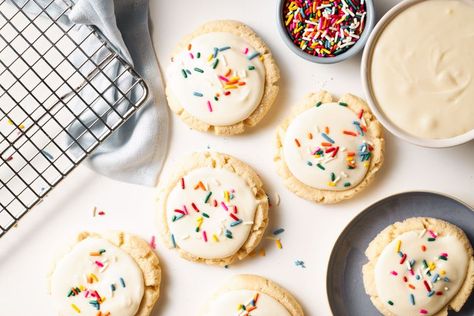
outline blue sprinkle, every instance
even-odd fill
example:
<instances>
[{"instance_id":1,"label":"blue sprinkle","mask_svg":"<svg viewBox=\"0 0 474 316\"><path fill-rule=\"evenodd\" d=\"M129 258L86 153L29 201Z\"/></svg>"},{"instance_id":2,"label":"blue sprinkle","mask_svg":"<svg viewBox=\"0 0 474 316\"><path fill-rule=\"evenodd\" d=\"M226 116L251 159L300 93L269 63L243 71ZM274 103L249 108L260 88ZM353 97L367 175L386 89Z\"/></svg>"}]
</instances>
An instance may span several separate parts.
<instances>
[{"instance_id":1,"label":"blue sprinkle","mask_svg":"<svg viewBox=\"0 0 474 316\"><path fill-rule=\"evenodd\" d=\"M176 248L176 243L175 238L173 234L171 234L171 240L174 248Z\"/></svg>"},{"instance_id":2,"label":"blue sprinkle","mask_svg":"<svg viewBox=\"0 0 474 316\"><path fill-rule=\"evenodd\" d=\"M193 95L199 97L203 97L203 94L199 92L193 92Z\"/></svg>"},{"instance_id":3,"label":"blue sprinkle","mask_svg":"<svg viewBox=\"0 0 474 316\"><path fill-rule=\"evenodd\" d=\"M273 235L277 235L282 233L286 230L282 228L279 228L273 231Z\"/></svg>"},{"instance_id":4,"label":"blue sprinkle","mask_svg":"<svg viewBox=\"0 0 474 316\"><path fill-rule=\"evenodd\" d=\"M214 49L213 58L216 58L217 55L219 50L217 50L219 49L215 47Z\"/></svg>"},{"instance_id":5,"label":"blue sprinkle","mask_svg":"<svg viewBox=\"0 0 474 316\"><path fill-rule=\"evenodd\" d=\"M444 280L445 282L449 282L450 281L448 277L445 277Z\"/></svg>"},{"instance_id":6,"label":"blue sprinkle","mask_svg":"<svg viewBox=\"0 0 474 316\"><path fill-rule=\"evenodd\" d=\"M248 57L249 60L251 60L255 58L256 57L260 56L260 53L259 52L255 52L249 56Z\"/></svg>"},{"instance_id":7,"label":"blue sprinkle","mask_svg":"<svg viewBox=\"0 0 474 316\"><path fill-rule=\"evenodd\" d=\"M54 159L54 157L49 153L45 150L41 150L41 152L49 161L53 161Z\"/></svg>"},{"instance_id":8,"label":"blue sprinkle","mask_svg":"<svg viewBox=\"0 0 474 316\"><path fill-rule=\"evenodd\" d=\"M293 263L295 263L295 266L303 268L306 268L305 265L304 261L300 260L297 260Z\"/></svg>"},{"instance_id":9,"label":"blue sprinkle","mask_svg":"<svg viewBox=\"0 0 474 316\"><path fill-rule=\"evenodd\" d=\"M120 278L120 282L123 288L125 288L126 287L124 279L121 277Z\"/></svg>"},{"instance_id":10,"label":"blue sprinkle","mask_svg":"<svg viewBox=\"0 0 474 316\"><path fill-rule=\"evenodd\" d=\"M410 294L409 298L410 296L410 303L413 305L415 305L415 298L413 294Z\"/></svg>"},{"instance_id":11,"label":"blue sprinkle","mask_svg":"<svg viewBox=\"0 0 474 316\"><path fill-rule=\"evenodd\" d=\"M325 133L321 133L321 136L327 140L329 142L333 144L336 142Z\"/></svg>"},{"instance_id":12,"label":"blue sprinkle","mask_svg":"<svg viewBox=\"0 0 474 316\"><path fill-rule=\"evenodd\" d=\"M242 220L239 219L238 221L235 221L231 223L230 224L231 227L234 227L242 223Z\"/></svg>"},{"instance_id":13,"label":"blue sprinkle","mask_svg":"<svg viewBox=\"0 0 474 316\"><path fill-rule=\"evenodd\" d=\"M431 278L432 283L436 283L439 276L439 275L437 272L432 278L432 280Z\"/></svg>"},{"instance_id":14,"label":"blue sprinkle","mask_svg":"<svg viewBox=\"0 0 474 316\"><path fill-rule=\"evenodd\" d=\"M227 50L231 48L230 46L227 46L219 48L220 53L221 52Z\"/></svg>"},{"instance_id":15,"label":"blue sprinkle","mask_svg":"<svg viewBox=\"0 0 474 316\"><path fill-rule=\"evenodd\" d=\"M426 295L429 297L433 296L435 293L433 290L431 291Z\"/></svg>"},{"instance_id":16,"label":"blue sprinkle","mask_svg":"<svg viewBox=\"0 0 474 316\"><path fill-rule=\"evenodd\" d=\"M307 165L309 166L313 166L312 162L311 161L307 161Z\"/></svg>"},{"instance_id":17,"label":"blue sprinkle","mask_svg":"<svg viewBox=\"0 0 474 316\"><path fill-rule=\"evenodd\" d=\"M115 285L113 284L110 285L112 291L115 291L116 289Z\"/></svg>"}]
</instances>

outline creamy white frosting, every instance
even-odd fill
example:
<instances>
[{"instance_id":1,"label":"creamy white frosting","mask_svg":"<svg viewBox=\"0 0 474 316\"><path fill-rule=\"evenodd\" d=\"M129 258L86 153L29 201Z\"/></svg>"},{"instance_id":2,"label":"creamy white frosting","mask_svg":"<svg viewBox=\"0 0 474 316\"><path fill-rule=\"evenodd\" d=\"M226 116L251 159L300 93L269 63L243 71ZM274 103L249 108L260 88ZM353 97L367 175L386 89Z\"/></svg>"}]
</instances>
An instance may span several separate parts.
<instances>
[{"instance_id":1,"label":"creamy white frosting","mask_svg":"<svg viewBox=\"0 0 474 316\"><path fill-rule=\"evenodd\" d=\"M265 68L257 52L242 38L231 33L219 32L214 32L201 35L193 39L187 49L175 56L167 70L168 84L173 96L186 111L200 120L212 125L223 126L235 124L248 118L260 103L264 92L265 78Z\"/></svg>"},{"instance_id":2,"label":"creamy white frosting","mask_svg":"<svg viewBox=\"0 0 474 316\"><path fill-rule=\"evenodd\" d=\"M204 316L244 316L248 315L255 316L291 316L284 306L276 300L268 295L256 291L246 290L235 290L220 294L217 298L212 301L209 308L209 312ZM240 306L245 306L245 310ZM245 312L250 310L250 313Z\"/></svg>"},{"instance_id":3,"label":"creamy white frosting","mask_svg":"<svg viewBox=\"0 0 474 316\"><path fill-rule=\"evenodd\" d=\"M167 220L172 239L177 246L189 253L200 258L213 259L225 258L234 254L240 249L249 236L255 216L257 201L251 189L244 179L234 173L224 169L205 167L191 171L180 181L170 193L167 199L166 206Z\"/></svg>"},{"instance_id":4,"label":"creamy white frosting","mask_svg":"<svg viewBox=\"0 0 474 316\"><path fill-rule=\"evenodd\" d=\"M463 134L474 129L474 58L472 53L474 49L474 4L456 0L429 0L411 6L394 18L385 28L376 43L371 61L371 78L373 91L377 102L387 117L399 128L417 137L432 139L448 138Z\"/></svg>"},{"instance_id":5,"label":"creamy white frosting","mask_svg":"<svg viewBox=\"0 0 474 316\"><path fill-rule=\"evenodd\" d=\"M347 107L336 103L328 103L315 106L301 113L292 120L286 132L283 144L283 155L289 169L296 178L305 184L314 188L335 191L346 190L355 186L361 182L367 173L371 154L361 155L361 145L365 151L370 151L372 145L366 133L362 131L364 135L360 134L357 124L363 129L366 125L365 121L359 119L357 114ZM348 159L352 160L354 168L350 169ZM330 142L323 134L328 136L334 143ZM355 134L351 135L344 134L344 131Z\"/></svg>"},{"instance_id":6,"label":"creamy white frosting","mask_svg":"<svg viewBox=\"0 0 474 316\"><path fill-rule=\"evenodd\" d=\"M144 292L144 282L142 272L132 257L124 251L104 239L90 237L78 243L57 263L51 279L51 293L60 315L87 315L96 316L99 310L104 316L108 311L113 316L128 316L135 315L140 305ZM92 303L98 301L99 305Z\"/></svg>"},{"instance_id":7,"label":"creamy white frosting","mask_svg":"<svg viewBox=\"0 0 474 316\"><path fill-rule=\"evenodd\" d=\"M410 315L434 315L446 305L458 291L465 280L469 261L465 248L461 242L454 236L440 236L434 239L430 231L411 231L403 234L394 239L383 251L377 261L375 268L375 282L378 295L385 306L395 315L405 316ZM425 287L424 280L428 284L430 291ZM425 268L423 260L425 260L429 268ZM409 269L409 263L415 261ZM398 241L402 242L398 249ZM427 295L433 290L432 296ZM425 252L421 248L425 246ZM413 302L410 296L413 295ZM437 236L437 232L432 232Z\"/></svg>"}]
</instances>

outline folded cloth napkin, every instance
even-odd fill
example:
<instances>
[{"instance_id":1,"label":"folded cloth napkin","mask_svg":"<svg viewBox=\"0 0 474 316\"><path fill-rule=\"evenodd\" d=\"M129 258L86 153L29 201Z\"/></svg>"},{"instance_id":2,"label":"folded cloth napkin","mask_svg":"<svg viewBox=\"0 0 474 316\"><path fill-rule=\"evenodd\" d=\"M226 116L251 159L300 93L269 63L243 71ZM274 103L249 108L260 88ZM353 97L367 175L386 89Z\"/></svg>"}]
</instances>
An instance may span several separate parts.
<instances>
[{"instance_id":1,"label":"folded cloth napkin","mask_svg":"<svg viewBox=\"0 0 474 316\"><path fill-rule=\"evenodd\" d=\"M77 0L68 15L60 19L60 23L67 25L78 24L73 30L79 34L89 32L87 25L96 26L112 44L117 52L134 67L137 72L145 79L150 89L150 95L145 104L88 157L87 164L90 168L101 174L120 181L151 186L155 185L165 159L168 145L168 134L169 120L160 71L155 57L148 26L148 2L143 0L114 0ZM23 9L34 14L41 12L37 4L47 8L48 12L54 11L59 14L64 11L67 0L35 0L35 5L28 4ZM88 126L98 118L92 111L86 112L69 129L71 136L81 135L84 131L84 125ZM80 145L85 148L96 140L90 133L80 137ZM106 128L103 123L99 122L92 125L92 133L99 136ZM102 113L110 106L103 101L98 101L93 108L96 113ZM107 70L109 76L123 72L123 67L117 63ZM120 113L126 112L131 105L125 101L117 103L116 110ZM104 94L108 100L113 102L120 97L111 89ZM117 121L117 115L112 112L102 117L106 123ZM108 52L105 50L98 53L96 63L100 62ZM81 147L73 144L72 152L83 154ZM130 81L120 81L120 87L126 88ZM95 83L104 88L108 86L108 82ZM88 90L86 89L80 93L87 99ZM77 65L84 60L70 60ZM25 0L10 0L17 3L21 2L25 4ZM131 99L137 98L132 94Z\"/></svg>"}]
</instances>

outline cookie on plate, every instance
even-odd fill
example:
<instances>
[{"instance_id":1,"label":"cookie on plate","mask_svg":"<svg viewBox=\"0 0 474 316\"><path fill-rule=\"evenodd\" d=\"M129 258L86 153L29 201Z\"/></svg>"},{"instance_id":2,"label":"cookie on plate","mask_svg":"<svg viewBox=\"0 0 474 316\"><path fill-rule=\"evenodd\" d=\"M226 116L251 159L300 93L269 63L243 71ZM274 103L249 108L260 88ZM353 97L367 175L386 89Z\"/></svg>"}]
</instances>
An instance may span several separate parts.
<instances>
[{"instance_id":1,"label":"cookie on plate","mask_svg":"<svg viewBox=\"0 0 474 316\"><path fill-rule=\"evenodd\" d=\"M175 50L170 64L166 72L166 94L170 108L191 128L202 131L210 131L220 135L231 135L244 132L246 127L256 125L269 110L276 98L279 88L278 82L280 77L279 70L268 47L251 28L240 22L228 20L208 22L180 41Z\"/></svg>"},{"instance_id":2,"label":"cookie on plate","mask_svg":"<svg viewBox=\"0 0 474 316\"><path fill-rule=\"evenodd\" d=\"M292 115L283 122L277 130L276 141L277 150L274 159L278 172L288 189L302 198L319 203L335 203L352 197L367 186L373 179L383 162L384 142L381 125L371 113L366 103L358 97L348 94L337 100L325 90L318 93L311 93L297 104Z\"/></svg>"},{"instance_id":3,"label":"cookie on plate","mask_svg":"<svg viewBox=\"0 0 474 316\"><path fill-rule=\"evenodd\" d=\"M160 294L161 271L158 258L149 245L139 237L121 232L114 232L103 234L83 232L76 237L74 242L58 259L54 264L49 279L49 290L58 311L59 315L81 315L146 316L150 314Z\"/></svg>"},{"instance_id":4,"label":"cookie on plate","mask_svg":"<svg viewBox=\"0 0 474 316\"><path fill-rule=\"evenodd\" d=\"M188 260L210 264L229 265L237 259L243 259L258 245L262 238L268 223L268 200L262 182L256 173L247 165L241 161L228 155L215 152L195 153L178 164L175 171L167 180L160 182L158 195L159 227L161 237L170 248L176 248L182 257Z\"/></svg>"},{"instance_id":5,"label":"cookie on plate","mask_svg":"<svg viewBox=\"0 0 474 316\"><path fill-rule=\"evenodd\" d=\"M227 284L218 290L205 306L201 309L200 316L242 315L263 316L304 316L302 308L293 296L289 292L273 282L260 276L254 275L236 275Z\"/></svg>"},{"instance_id":6,"label":"cookie on plate","mask_svg":"<svg viewBox=\"0 0 474 316\"><path fill-rule=\"evenodd\" d=\"M466 301L473 290L474 282L474 266L473 249L465 233L458 227L445 221L436 218L410 218L402 222L398 222L386 228L370 243L366 253L369 262L363 266L363 279L366 292L377 309L385 316L428 315L444 316L448 315L448 309L459 311Z\"/></svg>"}]
</instances>

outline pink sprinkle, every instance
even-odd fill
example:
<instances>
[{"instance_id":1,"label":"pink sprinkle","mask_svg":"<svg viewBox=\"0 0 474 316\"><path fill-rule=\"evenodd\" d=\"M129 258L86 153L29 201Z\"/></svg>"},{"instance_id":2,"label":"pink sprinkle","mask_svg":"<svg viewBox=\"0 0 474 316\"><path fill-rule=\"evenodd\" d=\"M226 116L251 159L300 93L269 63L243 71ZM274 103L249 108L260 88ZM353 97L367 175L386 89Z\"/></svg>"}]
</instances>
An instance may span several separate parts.
<instances>
[{"instance_id":1,"label":"pink sprinkle","mask_svg":"<svg viewBox=\"0 0 474 316\"><path fill-rule=\"evenodd\" d=\"M446 253L441 253L441 256L448 257L448 254Z\"/></svg>"},{"instance_id":2,"label":"pink sprinkle","mask_svg":"<svg viewBox=\"0 0 474 316\"><path fill-rule=\"evenodd\" d=\"M218 78L223 81L228 82L229 82L229 80L223 76L221 75L219 75Z\"/></svg>"},{"instance_id":3,"label":"pink sprinkle","mask_svg":"<svg viewBox=\"0 0 474 316\"><path fill-rule=\"evenodd\" d=\"M437 238L437 236L432 230L428 230L428 231L433 238Z\"/></svg>"},{"instance_id":4,"label":"pink sprinkle","mask_svg":"<svg viewBox=\"0 0 474 316\"><path fill-rule=\"evenodd\" d=\"M421 309L420 312L420 314L428 314L428 311L425 309Z\"/></svg>"},{"instance_id":5,"label":"pink sprinkle","mask_svg":"<svg viewBox=\"0 0 474 316\"><path fill-rule=\"evenodd\" d=\"M192 60L193 58L194 60L194 55L190 52L189 54Z\"/></svg>"},{"instance_id":6,"label":"pink sprinkle","mask_svg":"<svg viewBox=\"0 0 474 316\"><path fill-rule=\"evenodd\" d=\"M320 147L317 147L312 153L312 155L315 155L320 149Z\"/></svg>"},{"instance_id":7,"label":"pink sprinkle","mask_svg":"<svg viewBox=\"0 0 474 316\"><path fill-rule=\"evenodd\" d=\"M207 101L208 108L210 112L213 112L212 106L210 101Z\"/></svg>"},{"instance_id":8,"label":"pink sprinkle","mask_svg":"<svg viewBox=\"0 0 474 316\"><path fill-rule=\"evenodd\" d=\"M221 202L221 206L227 211L228 211L228 208L224 202Z\"/></svg>"},{"instance_id":9,"label":"pink sprinkle","mask_svg":"<svg viewBox=\"0 0 474 316\"><path fill-rule=\"evenodd\" d=\"M244 54L248 54L249 48L245 48L244 53Z\"/></svg>"},{"instance_id":10,"label":"pink sprinkle","mask_svg":"<svg viewBox=\"0 0 474 316\"><path fill-rule=\"evenodd\" d=\"M156 249L156 246L155 237L153 234L151 237L150 246L152 249Z\"/></svg>"},{"instance_id":11,"label":"pink sprinkle","mask_svg":"<svg viewBox=\"0 0 474 316\"><path fill-rule=\"evenodd\" d=\"M185 183L184 178L181 178L181 186L184 191L185 188Z\"/></svg>"},{"instance_id":12,"label":"pink sprinkle","mask_svg":"<svg viewBox=\"0 0 474 316\"><path fill-rule=\"evenodd\" d=\"M85 295L86 299L90 294L89 290L86 290Z\"/></svg>"},{"instance_id":13,"label":"pink sprinkle","mask_svg":"<svg viewBox=\"0 0 474 316\"><path fill-rule=\"evenodd\" d=\"M408 270L410 271L410 273L412 276L415 275L413 269Z\"/></svg>"},{"instance_id":14,"label":"pink sprinkle","mask_svg":"<svg viewBox=\"0 0 474 316\"><path fill-rule=\"evenodd\" d=\"M399 274L395 271L391 271L391 274L395 276L396 276Z\"/></svg>"},{"instance_id":15,"label":"pink sprinkle","mask_svg":"<svg viewBox=\"0 0 474 316\"><path fill-rule=\"evenodd\" d=\"M95 264L100 267L101 267L101 268L105 266L100 262L99 261L95 261Z\"/></svg>"},{"instance_id":16,"label":"pink sprinkle","mask_svg":"<svg viewBox=\"0 0 474 316\"><path fill-rule=\"evenodd\" d=\"M189 213L186 206L184 205L183 204L183 208L186 215L190 214Z\"/></svg>"},{"instance_id":17,"label":"pink sprinkle","mask_svg":"<svg viewBox=\"0 0 474 316\"><path fill-rule=\"evenodd\" d=\"M203 231L203 237L205 242L209 241L208 240L207 237L207 235L206 231Z\"/></svg>"}]
</instances>

